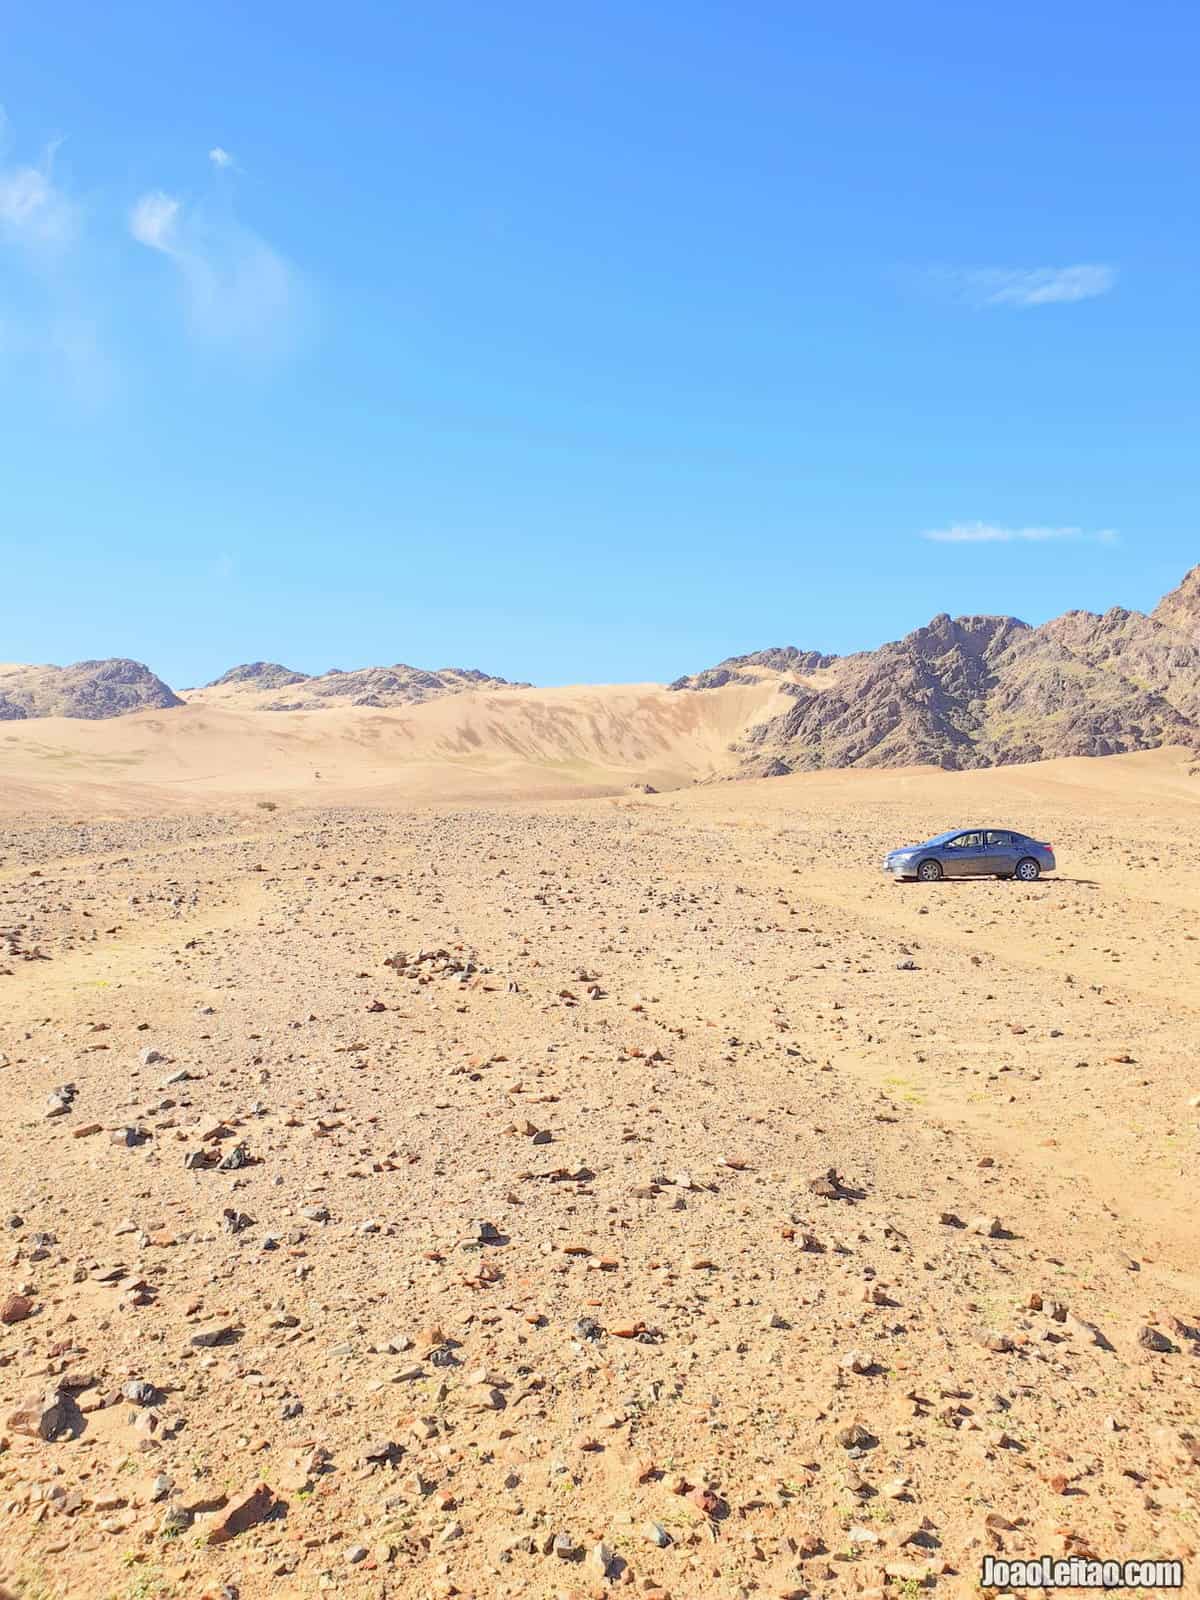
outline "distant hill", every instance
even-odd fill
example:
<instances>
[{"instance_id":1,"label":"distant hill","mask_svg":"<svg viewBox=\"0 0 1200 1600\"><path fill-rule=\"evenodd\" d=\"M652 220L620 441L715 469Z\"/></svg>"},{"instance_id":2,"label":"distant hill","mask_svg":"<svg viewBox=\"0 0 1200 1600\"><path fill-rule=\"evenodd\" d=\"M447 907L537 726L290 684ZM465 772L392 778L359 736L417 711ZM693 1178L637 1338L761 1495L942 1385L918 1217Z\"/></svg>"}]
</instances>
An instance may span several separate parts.
<instances>
[{"instance_id":1,"label":"distant hill","mask_svg":"<svg viewBox=\"0 0 1200 1600\"><path fill-rule=\"evenodd\" d=\"M256 662L234 667L202 689L185 691L188 702L234 704L240 708L268 711L318 710L347 705L383 708L413 704L473 689L530 687L467 668L444 668L432 671L401 664L344 671L336 668L315 676L298 673L276 663Z\"/></svg>"},{"instance_id":2,"label":"distant hill","mask_svg":"<svg viewBox=\"0 0 1200 1600\"><path fill-rule=\"evenodd\" d=\"M102 660L82 661L66 667L50 665L0 667L0 721L57 716L93 720L106 719L150 708L180 707L182 700L144 664L121 657Z\"/></svg>"},{"instance_id":3,"label":"distant hill","mask_svg":"<svg viewBox=\"0 0 1200 1600\"><path fill-rule=\"evenodd\" d=\"M837 658L788 647L734 657L670 685L677 691L698 691L773 678L792 704L746 731L733 747L745 775L773 775L814 768L932 764L948 768L971 768L1073 755L1103 755L1200 740L1200 571L1198 566L1148 615L1116 608L1102 615L1073 610L1036 628L1009 616L935 617L928 625L877 649Z\"/></svg>"}]
</instances>

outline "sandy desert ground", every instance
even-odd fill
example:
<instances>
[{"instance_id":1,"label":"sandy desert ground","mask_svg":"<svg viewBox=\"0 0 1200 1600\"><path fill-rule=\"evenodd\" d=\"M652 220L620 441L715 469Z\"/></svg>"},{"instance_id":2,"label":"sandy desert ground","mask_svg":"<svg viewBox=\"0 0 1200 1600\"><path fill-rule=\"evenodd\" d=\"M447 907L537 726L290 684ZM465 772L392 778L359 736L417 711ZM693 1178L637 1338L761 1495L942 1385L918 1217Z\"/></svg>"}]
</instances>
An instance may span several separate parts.
<instances>
[{"instance_id":1,"label":"sandy desert ground","mask_svg":"<svg viewBox=\"0 0 1200 1600\"><path fill-rule=\"evenodd\" d=\"M1181 750L972 773L847 772L633 793L718 772L725 735L704 699L630 688L635 717L597 703L585 738L577 709L502 739L480 716L455 768L436 740L463 735L436 703L407 720L436 731L409 744L379 716L342 716L335 735L284 720L251 734L211 707L99 724L36 723L0 738L0 1227L0 1575L21 1597L588 1596L969 1595L983 1553L1180 1557L1200 1577L1200 1247L1198 1243L1200 779ZM883 849L970 820L1007 822L1054 842L1061 872L1037 884L891 885L877 869Z\"/></svg>"}]
</instances>

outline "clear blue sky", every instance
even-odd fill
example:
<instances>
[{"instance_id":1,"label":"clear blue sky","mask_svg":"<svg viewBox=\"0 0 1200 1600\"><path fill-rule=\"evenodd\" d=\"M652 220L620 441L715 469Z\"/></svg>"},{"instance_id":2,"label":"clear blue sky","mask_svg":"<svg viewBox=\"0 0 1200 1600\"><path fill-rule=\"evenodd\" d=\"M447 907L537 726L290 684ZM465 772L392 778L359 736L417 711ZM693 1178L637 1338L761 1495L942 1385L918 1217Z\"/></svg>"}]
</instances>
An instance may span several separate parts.
<instances>
[{"instance_id":1,"label":"clear blue sky","mask_svg":"<svg viewBox=\"0 0 1200 1600\"><path fill-rule=\"evenodd\" d=\"M488 0L427 3L68 0L6 8L0 81L0 661L135 655L181 687L258 656L312 671L370 663L463 664L542 682L662 679L768 643L846 651L896 636L938 612L1011 611L1036 622L1069 606L1149 605L1200 558L1195 69L1200 13L1187 3L809 6L790 0Z\"/></svg>"}]
</instances>

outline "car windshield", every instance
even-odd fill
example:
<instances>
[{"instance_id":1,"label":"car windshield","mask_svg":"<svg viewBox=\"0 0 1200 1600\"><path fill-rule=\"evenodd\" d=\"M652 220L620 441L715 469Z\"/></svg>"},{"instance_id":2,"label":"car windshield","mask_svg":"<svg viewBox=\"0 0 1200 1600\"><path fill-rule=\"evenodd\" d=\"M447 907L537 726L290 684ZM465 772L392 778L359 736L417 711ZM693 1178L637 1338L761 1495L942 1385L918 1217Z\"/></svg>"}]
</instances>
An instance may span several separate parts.
<instances>
[{"instance_id":1,"label":"car windshield","mask_svg":"<svg viewBox=\"0 0 1200 1600\"><path fill-rule=\"evenodd\" d=\"M959 829L954 829L942 833L924 842L924 847L930 847L944 844L954 838L958 837L963 830Z\"/></svg>"}]
</instances>

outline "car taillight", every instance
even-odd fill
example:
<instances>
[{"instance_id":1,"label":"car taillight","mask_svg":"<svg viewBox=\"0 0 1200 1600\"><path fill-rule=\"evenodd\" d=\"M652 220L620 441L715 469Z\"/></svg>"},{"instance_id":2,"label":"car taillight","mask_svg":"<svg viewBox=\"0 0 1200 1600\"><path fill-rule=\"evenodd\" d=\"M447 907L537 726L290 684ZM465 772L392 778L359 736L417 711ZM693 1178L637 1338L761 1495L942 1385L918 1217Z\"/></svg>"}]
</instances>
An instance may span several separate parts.
<instances>
[{"instance_id":1,"label":"car taillight","mask_svg":"<svg viewBox=\"0 0 1200 1600\"><path fill-rule=\"evenodd\" d=\"M1053 847L1050 843L1046 842L1042 844L1042 848L1052 851Z\"/></svg>"}]
</instances>

